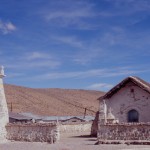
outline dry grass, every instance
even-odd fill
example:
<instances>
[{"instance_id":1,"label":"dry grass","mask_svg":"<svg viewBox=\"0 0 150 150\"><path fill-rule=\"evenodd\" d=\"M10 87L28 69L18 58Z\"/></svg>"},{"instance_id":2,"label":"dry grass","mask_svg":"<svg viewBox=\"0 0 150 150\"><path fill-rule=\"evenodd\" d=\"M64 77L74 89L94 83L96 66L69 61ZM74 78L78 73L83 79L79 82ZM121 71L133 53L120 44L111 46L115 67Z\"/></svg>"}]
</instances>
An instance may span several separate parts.
<instances>
[{"instance_id":1,"label":"dry grass","mask_svg":"<svg viewBox=\"0 0 150 150\"><path fill-rule=\"evenodd\" d=\"M97 98L98 98L104 94L104 93L99 91L81 90L61 89L56 89L52 88L46 89L37 89L29 88L13 85L6 84L4 87L5 89L6 97L8 105L10 110L11 106L10 103L12 103L13 112L31 112L35 114L44 115L57 115L61 116L66 115L83 115L86 107L93 111L91 111L87 110L87 115L95 115L95 113L98 109L99 102L98 102Z\"/></svg>"}]
</instances>

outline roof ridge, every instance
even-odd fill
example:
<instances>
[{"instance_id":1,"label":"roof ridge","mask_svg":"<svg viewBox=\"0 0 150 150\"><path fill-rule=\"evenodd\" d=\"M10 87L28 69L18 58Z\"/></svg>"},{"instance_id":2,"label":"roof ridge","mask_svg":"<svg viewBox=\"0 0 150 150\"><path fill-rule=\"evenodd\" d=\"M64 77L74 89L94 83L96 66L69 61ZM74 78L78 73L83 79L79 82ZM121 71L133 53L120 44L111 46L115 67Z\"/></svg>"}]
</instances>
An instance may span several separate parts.
<instances>
[{"instance_id":1,"label":"roof ridge","mask_svg":"<svg viewBox=\"0 0 150 150\"><path fill-rule=\"evenodd\" d=\"M150 92L150 84L147 82L138 77L134 76L130 76L126 78L119 83L111 89L103 96L97 99L99 99L99 100L107 97L112 95L115 91L117 91L121 88L123 84L126 84L130 79L132 83L133 81L135 85L136 84L141 88L148 92L149 94Z\"/></svg>"},{"instance_id":2,"label":"roof ridge","mask_svg":"<svg viewBox=\"0 0 150 150\"><path fill-rule=\"evenodd\" d=\"M135 80L141 84L147 87L148 88L150 88L150 87L148 84L150 83L146 84L147 82L145 80L144 82L140 81L143 80L136 77L132 76L129 77ZM145 81L146 83L144 83Z\"/></svg>"}]
</instances>

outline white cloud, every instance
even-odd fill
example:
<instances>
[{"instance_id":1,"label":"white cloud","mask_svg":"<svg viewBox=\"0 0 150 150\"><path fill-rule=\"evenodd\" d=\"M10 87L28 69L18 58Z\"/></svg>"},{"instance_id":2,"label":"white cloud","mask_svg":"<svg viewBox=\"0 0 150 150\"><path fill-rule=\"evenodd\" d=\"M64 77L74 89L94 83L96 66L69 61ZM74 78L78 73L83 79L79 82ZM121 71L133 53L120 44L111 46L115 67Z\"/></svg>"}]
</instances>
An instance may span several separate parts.
<instances>
[{"instance_id":1,"label":"white cloud","mask_svg":"<svg viewBox=\"0 0 150 150\"><path fill-rule=\"evenodd\" d=\"M123 76L129 76L134 74L138 74L138 73L150 71L150 70L144 70L138 69L140 70L133 69L132 71L132 68L128 67L119 67L121 68L105 69L96 69L84 71L68 72L54 72L38 75L40 76L35 76L34 79L40 79L38 78L45 80L59 79L72 78L81 78L98 77L106 77Z\"/></svg>"},{"instance_id":2,"label":"white cloud","mask_svg":"<svg viewBox=\"0 0 150 150\"><path fill-rule=\"evenodd\" d=\"M5 63L7 68L19 69L23 69L27 70L30 69L35 68L35 69L40 67L42 68L46 68L47 66L48 70L50 67L51 69L56 68L61 65L61 62L56 58L50 54L49 53L45 53L39 52L34 51L34 52L22 54L22 56L16 56L9 60L9 62L14 62L12 63L7 64L9 63L7 63L8 61ZM15 58L15 63L14 61Z\"/></svg>"},{"instance_id":3,"label":"white cloud","mask_svg":"<svg viewBox=\"0 0 150 150\"><path fill-rule=\"evenodd\" d=\"M148 0L104 0L110 3L112 7L111 8L111 9L101 12L100 15L106 17L124 16L130 16L136 13L141 12L145 12L143 11L150 12L150 1Z\"/></svg>"},{"instance_id":4,"label":"white cloud","mask_svg":"<svg viewBox=\"0 0 150 150\"><path fill-rule=\"evenodd\" d=\"M3 22L1 19L0 21L0 30L3 34L7 34L12 32L16 30L16 26L10 22Z\"/></svg>"},{"instance_id":5,"label":"white cloud","mask_svg":"<svg viewBox=\"0 0 150 150\"><path fill-rule=\"evenodd\" d=\"M17 63L9 64L5 64L6 68L15 69L25 69L23 70L33 69L33 68L35 69L41 67L41 69L44 68L50 69L51 67L51 69L56 68L61 65L61 62L54 60L56 61L50 60L46 60L38 61L40 60L36 61L26 61L28 62L24 61L20 61L20 59Z\"/></svg>"},{"instance_id":6,"label":"white cloud","mask_svg":"<svg viewBox=\"0 0 150 150\"><path fill-rule=\"evenodd\" d=\"M74 55L72 60L76 63L82 65L86 65L92 61L96 61L97 59L101 59L101 58L103 55L103 51L100 47L98 48L97 48L93 46L93 50L89 45L89 48L85 46L85 49L84 50L79 52L78 54Z\"/></svg>"},{"instance_id":7,"label":"white cloud","mask_svg":"<svg viewBox=\"0 0 150 150\"><path fill-rule=\"evenodd\" d=\"M104 83L96 83L94 84L93 84L87 87L87 89L98 90L105 90L103 91L108 90L114 86L112 84Z\"/></svg>"},{"instance_id":8,"label":"white cloud","mask_svg":"<svg viewBox=\"0 0 150 150\"><path fill-rule=\"evenodd\" d=\"M56 41L57 42L67 44L73 46L73 47L84 48L84 46L82 42L75 37L73 36L53 36L55 37L51 37L51 39Z\"/></svg>"},{"instance_id":9,"label":"white cloud","mask_svg":"<svg viewBox=\"0 0 150 150\"><path fill-rule=\"evenodd\" d=\"M55 1L55 6L54 6L56 9L50 8L44 10L40 12L40 13L45 20L50 23L60 27L67 27L81 29L92 29L96 27L94 24L94 27L92 22L85 21L88 19L97 16L93 8L94 4L87 1L57 1L56 3ZM59 10L58 8L57 10L57 6L58 5Z\"/></svg>"},{"instance_id":10,"label":"white cloud","mask_svg":"<svg viewBox=\"0 0 150 150\"><path fill-rule=\"evenodd\" d=\"M52 60L46 60L42 61L36 61L23 64L27 67L25 68L30 67L28 68L40 67L48 67L48 69L51 68L55 68L61 65L61 63L60 62L55 60L56 61Z\"/></svg>"},{"instance_id":11,"label":"white cloud","mask_svg":"<svg viewBox=\"0 0 150 150\"><path fill-rule=\"evenodd\" d=\"M30 68L33 67L47 67L54 68L60 66L61 62L60 64L60 61L56 60L57 59L53 56L51 54L42 52L34 51L35 52L28 53L28 54L24 56L24 59L28 61L29 62L24 63L25 66L29 66Z\"/></svg>"},{"instance_id":12,"label":"white cloud","mask_svg":"<svg viewBox=\"0 0 150 150\"><path fill-rule=\"evenodd\" d=\"M54 36L50 38L55 41L54 42L59 45L60 44L67 44L65 45L73 47L75 48L79 48L75 51L74 55L69 56L67 57L71 58L71 61L75 62L77 64L85 65L92 61L96 59L100 59L97 57L102 57L102 56L104 52L101 47L100 44L100 42L95 39L91 40L90 42L82 39L77 38L79 37L73 36Z\"/></svg>"},{"instance_id":13,"label":"white cloud","mask_svg":"<svg viewBox=\"0 0 150 150\"><path fill-rule=\"evenodd\" d=\"M26 74L20 73L9 73L5 76L7 76L7 78L15 78L24 76Z\"/></svg>"},{"instance_id":14,"label":"white cloud","mask_svg":"<svg viewBox=\"0 0 150 150\"><path fill-rule=\"evenodd\" d=\"M63 19L61 18L65 19L69 19L72 20L76 18L79 18L92 16L93 15L89 13L88 10L84 9L80 10L75 10L61 11L52 12L48 14L47 13L46 19L50 21L50 20L55 19Z\"/></svg>"},{"instance_id":15,"label":"white cloud","mask_svg":"<svg viewBox=\"0 0 150 150\"><path fill-rule=\"evenodd\" d=\"M41 59L48 59L52 58L49 54L40 52L35 52L37 51L29 53L26 55L27 60Z\"/></svg>"},{"instance_id":16,"label":"white cloud","mask_svg":"<svg viewBox=\"0 0 150 150\"><path fill-rule=\"evenodd\" d=\"M13 31L17 29L16 28L11 22L7 22L9 23L6 23L6 26L9 31Z\"/></svg>"},{"instance_id":17,"label":"white cloud","mask_svg":"<svg viewBox=\"0 0 150 150\"><path fill-rule=\"evenodd\" d=\"M117 26L113 26L112 28L111 26L111 31L109 31L103 34L103 36L99 37L97 37L89 42L86 41L82 42L82 50L75 52L77 53L72 56L72 61L73 61L78 64L83 65L88 65L97 62L101 60L102 63L119 62L123 64L124 63L129 63L133 64L136 59L137 56L140 56L149 55L149 53L147 49L148 46L149 48L149 44L148 40L150 39L149 32L145 33L146 32L130 34L127 30Z\"/></svg>"}]
</instances>

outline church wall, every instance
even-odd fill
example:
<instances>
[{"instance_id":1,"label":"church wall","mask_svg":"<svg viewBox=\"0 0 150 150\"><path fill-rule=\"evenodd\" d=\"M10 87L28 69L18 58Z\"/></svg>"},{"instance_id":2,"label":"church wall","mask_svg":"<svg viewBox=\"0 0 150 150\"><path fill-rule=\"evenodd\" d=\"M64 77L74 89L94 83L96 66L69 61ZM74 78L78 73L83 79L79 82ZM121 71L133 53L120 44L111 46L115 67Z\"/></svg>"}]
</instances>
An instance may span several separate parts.
<instances>
[{"instance_id":1,"label":"church wall","mask_svg":"<svg viewBox=\"0 0 150 150\"><path fill-rule=\"evenodd\" d=\"M108 99L105 99L106 104L108 110L111 106L112 112L112 114L116 117L114 118L119 119L119 122L126 122L128 121L127 116L128 112L133 109L137 110L139 114L139 122L150 122L149 114L150 112L150 94L139 87L133 83L131 82L129 82L116 93L114 93L112 97Z\"/></svg>"}]
</instances>

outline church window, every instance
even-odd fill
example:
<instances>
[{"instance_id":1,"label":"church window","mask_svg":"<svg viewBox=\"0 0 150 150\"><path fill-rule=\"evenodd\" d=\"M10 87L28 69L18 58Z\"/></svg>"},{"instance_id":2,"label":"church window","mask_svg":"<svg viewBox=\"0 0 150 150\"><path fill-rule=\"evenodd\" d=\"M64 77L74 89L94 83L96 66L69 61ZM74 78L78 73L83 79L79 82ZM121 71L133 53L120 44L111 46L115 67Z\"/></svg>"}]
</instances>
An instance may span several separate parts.
<instances>
[{"instance_id":1,"label":"church window","mask_svg":"<svg viewBox=\"0 0 150 150\"><path fill-rule=\"evenodd\" d=\"M128 114L128 122L139 122L139 113L134 109L133 109L129 111Z\"/></svg>"}]
</instances>

